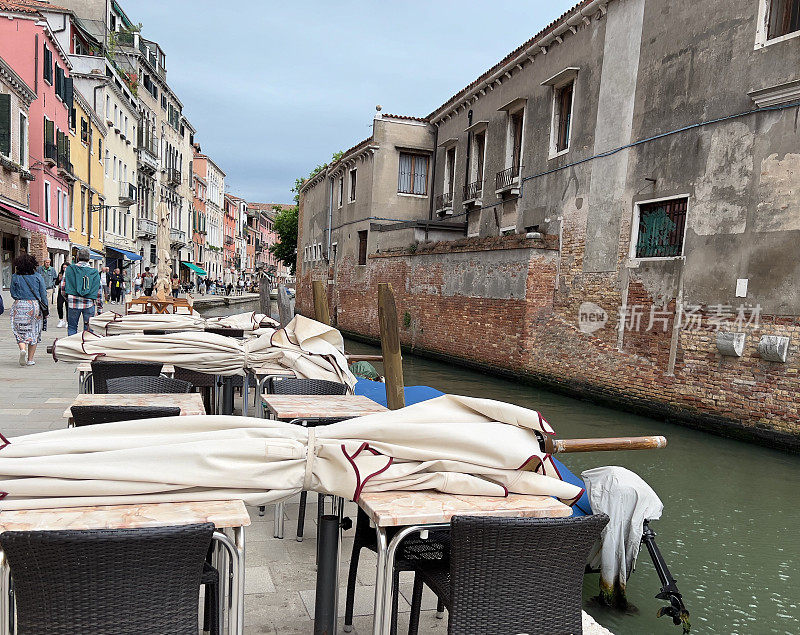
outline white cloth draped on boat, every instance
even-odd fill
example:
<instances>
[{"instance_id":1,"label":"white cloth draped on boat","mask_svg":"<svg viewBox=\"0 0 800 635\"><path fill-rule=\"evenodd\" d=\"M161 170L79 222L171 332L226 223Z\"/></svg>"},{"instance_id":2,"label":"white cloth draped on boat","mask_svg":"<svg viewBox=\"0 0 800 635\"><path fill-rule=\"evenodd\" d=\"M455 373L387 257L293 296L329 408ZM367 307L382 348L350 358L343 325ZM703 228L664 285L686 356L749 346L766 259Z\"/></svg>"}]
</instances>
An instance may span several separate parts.
<instances>
[{"instance_id":1,"label":"white cloth draped on boat","mask_svg":"<svg viewBox=\"0 0 800 635\"><path fill-rule=\"evenodd\" d=\"M111 311L107 311L90 319L90 325L95 332L102 335L115 335L127 333L140 333L144 330L202 331L206 328L213 327L242 329L247 333L262 333L269 329L279 328L279 323L268 316L257 312L250 312L221 317L204 318L196 314L145 314L141 313L124 315Z\"/></svg>"},{"instance_id":2,"label":"white cloth draped on boat","mask_svg":"<svg viewBox=\"0 0 800 635\"><path fill-rule=\"evenodd\" d=\"M501 496L511 493L550 495L570 504L579 499L583 489L560 480L547 454L542 453L534 431L553 432L537 412L493 400L447 395L394 411L389 411L316 428L307 428L276 421L230 416L189 416L123 422L59 430L13 438L0 451L0 509L15 509L196 500L240 499L253 506L279 501L302 490L334 494L355 500L361 491L434 490L451 494Z\"/></svg>"},{"instance_id":3,"label":"white cloth draped on boat","mask_svg":"<svg viewBox=\"0 0 800 635\"><path fill-rule=\"evenodd\" d=\"M610 466L586 470L580 474L585 483L592 510L595 514L606 513L610 519L598 542L593 548L588 560L591 567L600 570L601 576L600 580L601 592L609 600L620 595L624 598L627 580L634 568L641 544L645 520L658 520L663 512L663 504L651 487L634 472L620 466Z\"/></svg>"},{"instance_id":4,"label":"white cloth draped on boat","mask_svg":"<svg viewBox=\"0 0 800 635\"><path fill-rule=\"evenodd\" d=\"M157 335L123 334L105 337L85 332L62 338L53 343L53 356L58 361L83 362L100 358L112 361L155 361L209 374L228 375L242 374L244 369L258 369L262 372L292 370L298 378L322 379L344 383L353 389L357 380L349 370L343 350L344 344L341 334L334 328L298 315L283 329L276 331L269 329L263 334L245 341L201 331L188 331Z\"/></svg>"}]
</instances>

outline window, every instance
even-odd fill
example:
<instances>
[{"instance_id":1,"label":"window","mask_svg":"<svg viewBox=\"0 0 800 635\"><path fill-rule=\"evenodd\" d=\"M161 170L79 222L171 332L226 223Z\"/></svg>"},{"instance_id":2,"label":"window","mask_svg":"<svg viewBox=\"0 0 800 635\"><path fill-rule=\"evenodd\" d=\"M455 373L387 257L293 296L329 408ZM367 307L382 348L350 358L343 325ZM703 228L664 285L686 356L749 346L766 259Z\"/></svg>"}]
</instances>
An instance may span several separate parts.
<instances>
[{"instance_id":1,"label":"window","mask_svg":"<svg viewBox=\"0 0 800 635\"><path fill-rule=\"evenodd\" d=\"M63 193L62 206L63 204L62 211L61 221L59 224L63 227L67 228L67 223L70 217L69 195L66 191Z\"/></svg>"},{"instance_id":2,"label":"window","mask_svg":"<svg viewBox=\"0 0 800 635\"><path fill-rule=\"evenodd\" d=\"M105 150L104 163L104 173L107 178L109 175L109 169L110 155L109 150Z\"/></svg>"},{"instance_id":3,"label":"window","mask_svg":"<svg viewBox=\"0 0 800 635\"><path fill-rule=\"evenodd\" d=\"M769 13L767 35L767 39L772 39L786 35L800 30L800 0L771 0L768 7Z\"/></svg>"},{"instance_id":4,"label":"window","mask_svg":"<svg viewBox=\"0 0 800 635\"><path fill-rule=\"evenodd\" d=\"M11 155L11 94L0 94L0 154L10 157Z\"/></svg>"},{"instance_id":5,"label":"window","mask_svg":"<svg viewBox=\"0 0 800 635\"><path fill-rule=\"evenodd\" d=\"M87 119L81 118L81 142L87 146L89 142L89 127Z\"/></svg>"},{"instance_id":6,"label":"window","mask_svg":"<svg viewBox=\"0 0 800 635\"><path fill-rule=\"evenodd\" d=\"M111 116L111 105L110 96L106 95L106 118L110 120Z\"/></svg>"},{"instance_id":7,"label":"window","mask_svg":"<svg viewBox=\"0 0 800 635\"><path fill-rule=\"evenodd\" d=\"M636 242L633 256L637 258L668 258L682 255L688 199L684 198L673 199L637 204L638 211L635 235Z\"/></svg>"},{"instance_id":8,"label":"window","mask_svg":"<svg viewBox=\"0 0 800 635\"><path fill-rule=\"evenodd\" d=\"M507 152L507 166L511 168L519 168L521 165L524 116L524 110L519 110L509 115L509 144L508 148L511 152Z\"/></svg>"},{"instance_id":9,"label":"window","mask_svg":"<svg viewBox=\"0 0 800 635\"><path fill-rule=\"evenodd\" d=\"M102 162L103 160L103 154L102 137L98 138L98 161Z\"/></svg>"},{"instance_id":10,"label":"window","mask_svg":"<svg viewBox=\"0 0 800 635\"><path fill-rule=\"evenodd\" d=\"M56 225L61 226L62 224L62 190L59 188L57 188L56 199Z\"/></svg>"},{"instance_id":11,"label":"window","mask_svg":"<svg viewBox=\"0 0 800 635\"><path fill-rule=\"evenodd\" d=\"M574 90L574 81L562 87L555 89L554 114L554 129L556 134L555 145L555 149L557 153L567 151L569 147L571 128L572 113Z\"/></svg>"},{"instance_id":12,"label":"window","mask_svg":"<svg viewBox=\"0 0 800 635\"><path fill-rule=\"evenodd\" d=\"M479 131L481 132L476 132L473 138L473 168L471 177L471 181L482 183L484 176L484 166L486 143L486 130Z\"/></svg>"},{"instance_id":13,"label":"window","mask_svg":"<svg viewBox=\"0 0 800 635\"><path fill-rule=\"evenodd\" d=\"M20 111L19 116L19 162L22 167L28 169L28 118L26 114ZM0 127L2 124L0 121Z\"/></svg>"},{"instance_id":14,"label":"window","mask_svg":"<svg viewBox=\"0 0 800 635\"><path fill-rule=\"evenodd\" d=\"M358 265L367 265L367 250L368 230L358 231L359 248L358 255Z\"/></svg>"},{"instance_id":15,"label":"window","mask_svg":"<svg viewBox=\"0 0 800 635\"><path fill-rule=\"evenodd\" d=\"M341 208L343 204L343 200L344 182L343 177L341 177L338 182L338 207Z\"/></svg>"},{"instance_id":16,"label":"window","mask_svg":"<svg viewBox=\"0 0 800 635\"><path fill-rule=\"evenodd\" d=\"M49 49L45 43L43 46L43 76L44 80L48 83L52 85L53 83L53 62L52 53Z\"/></svg>"},{"instance_id":17,"label":"window","mask_svg":"<svg viewBox=\"0 0 800 635\"><path fill-rule=\"evenodd\" d=\"M428 156L401 152L399 156L399 165L398 192L401 193L423 195L427 195Z\"/></svg>"},{"instance_id":18,"label":"window","mask_svg":"<svg viewBox=\"0 0 800 635\"><path fill-rule=\"evenodd\" d=\"M86 234L86 214L87 204L86 197L87 191L85 187L81 187L81 224L80 228L82 233Z\"/></svg>"},{"instance_id":19,"label":"window","mask_svg":"<svg viewBox=\"0 0 800 635\"><path fill-rule=\"evenodd\" d=\"M44 220L49 223L51 219L51 187L49 182L45 181L44 184Z\"/></svg>"},{"instance_id":20,"label":"window","mask_svg":"<svg viewBox=\"0 0 800 635\"><path fill-rule=\"evenodd\" d=\"M454 190L455 176L456 152L456 147L454 146L446 150L445 162L444 185L444 193L450 196L451 203Z\"/></svg>"},{"instance_id":21,"label":"window","mask_svg":"<svg viewBox=\"0 0 800 635\"><path fill-rule=\"evenodd\" d=\"M349 199L351 203L356 200L357 171L357 169L351 169L349 175L350 175L349 192Z\"/></svg>"}]
</instances>

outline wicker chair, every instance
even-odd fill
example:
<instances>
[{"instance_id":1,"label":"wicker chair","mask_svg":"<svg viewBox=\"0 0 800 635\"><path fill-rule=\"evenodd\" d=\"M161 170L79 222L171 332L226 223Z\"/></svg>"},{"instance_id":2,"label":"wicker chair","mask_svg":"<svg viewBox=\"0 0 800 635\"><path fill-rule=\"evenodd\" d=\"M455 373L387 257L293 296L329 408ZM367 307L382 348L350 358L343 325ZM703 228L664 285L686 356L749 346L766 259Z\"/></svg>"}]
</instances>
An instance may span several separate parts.
<instances>
[{"instance_id":1,"label":"wicker chair","mask_svg":"<svg viewBox=\"0 0 800 635\"><path fill-rule=\"evenodd\" d=\"M191 391L192 386L189 382L167 377L134 376L111 379L107 381L108 389L110 394L151 394L174 393L187 393Z\"/></svg>"},{"instance_id":2,"label":"wicker chair","mask_svg":"<svg viewBox=\"0 0 800 635\"><path fill-rule=\"evenodd\" d=\"M206 412L213 413L215 408L212 397L216 379L215 375L186 369L184 368L174 367L174 378L179 380L188 381L196 390L202 394Z\"/></svg>"},{"instance_id":3,"label":"wicker chair","mask_svg":"<svg viewBox=\"0 0 800 635\"><path fill-rule=\"evenodd\" d=\"M129 406L96 405L92 406L71 406L71 413L73 421L75 427L113 422L176 416L180 415L182 410L178 407L154 406Z\"/></svg>"},{"instance_id":4,"label":"wicker chair","mask_svg":"<svg viewBox=\"0 0 800 635\"><path fill-rule=\"evenodd\" d=\"M407 537L401 544L396 558L393 573L393 594L391 634L396 635L397 629L399 572L404 571L414 571L416 562L443 562L446 567L450 549L449 532L445 531L430 532L428 539L423 540L416 535ZM377 542L375 529L371 527L369 518L364 511L358 508L354 540L350 562L346 594L344 629L346 633L352 630L357 573L361 549L366 548L377 553ZM444 610L444 604L440 599L436 611L441 614ZM397 530L389 531L387 536L390 541Z\"/></svg>"},{"instance_id":5,"label":"wicker chair","mask_svg":"<svg viewBox=\"0 0 800 635\"><path fill-rule=\"evenodd\" d=\"M144 633L198 634L198 591L206 578L212 582L206 593L216 592L219 577L215 569L205 563L214 530L213 523L192 525L125 530L10 531L0 534L0 544L9 562L14 587L17 632L21 635L32 634L65 635L77 633L113 633L117 635L137 635ZM219 629L218 621L212 616L212 629Z\"/></svg>"},{"instance_id":6,"label":"wicker chair","mask_svg":"<svg viewBox=\"0 0 800 635\"><path fill-rule=\"evenodd\" d=\"M124 361L108 361L99 360L91 362L93 392L97 394L107 394L109 391L107 385L109 379L132 376L150 376L157 377L162 373L163 363Z\"/></svg>"},{"instance_id":7,"label":"wicker chair","mask_svg":"<svg viewBox=\"0 0 800 635\"><path fill-rule=\"evenodd\" d=\"M449 566L442 563L417 562L409 629L409 635L417 635L423 583L430 587L449 610L448 633L456 635L505 635L509 633L582 633L581 601L583 576L589 551L608 522L608 515L600 515L558 519L471 517L454 517L451 522L451 554Z\"/></svg>"},{"instance_id":8,"label":"wicker chair","mask_svg":"<svg viewBox=\"0 0 800 635\"><path fill-rule=\"evenodd\" d=\"M324 380L271 377L268 383L267 392L273 394L296 395L345 395L348 389L346 384ZM307 492L301 492L296 536L298 541L302 541L304 532L304 526L307 501ZM328 420L318 420L312 423L312 427L334 422L341 419L332 419ZM323 495L318 494L318 517L321 514ZM263 515L264 507L259 507L259 513Z\"/></svg>"}]
</instances>

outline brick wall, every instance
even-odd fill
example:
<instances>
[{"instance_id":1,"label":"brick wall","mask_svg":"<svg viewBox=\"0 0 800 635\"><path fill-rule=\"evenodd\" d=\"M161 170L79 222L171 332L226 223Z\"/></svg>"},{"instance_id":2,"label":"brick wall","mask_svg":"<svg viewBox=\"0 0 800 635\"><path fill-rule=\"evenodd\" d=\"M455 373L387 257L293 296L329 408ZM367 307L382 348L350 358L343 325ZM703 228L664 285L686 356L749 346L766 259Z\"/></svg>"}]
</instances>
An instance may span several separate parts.
<instances>
[{"instance_id":1,"label":"brick wall","mask_svg":"<svg viewBox=\"0 0 800 635\"><path fill-rule=\"evenodd\" d=\"M39 264L41 265L46 257L48 257L47 240L47 236L43 233L32 231L29 246L29 253L34 256Z\"/></svg>"},{"instance_id":2,"label":"brick wall","mask_svg":"<svg viewBox=\"0 0 800 635\"><path fill-rule=\"evenodd\" d=\"M716 332L707 306L698 313L705 327L699 330L682 329L677 332L675 374L668 374L675 310L675 300L664 302L652 297L640 280L632 276L627 287L628 306L637 305L640 316L639 329L624 329L622 350L618 349L618 310L622 303L618 273L582 274L580 259L561 258L570 265L562 269L557 290L557 243L551 236L538 241L512 236L419 245L416 249L371 255L366 266L358 266L346 259L336 265L335 285L328 285L332 317L343 332L378 339L377 283L391 281L395 293L402 345L416 352L550 386L559 391L726 435L750 440L800 453L800 405L795 397L800 387L800 318L761 316L759 325L736 328L747 332L746 350L741 358L722 357L716 349ZM516 266L506 263L500 272L485 271L486 275L525 276L524 297L492 297L488 294L453 293L451 282L466 253L485 263L488 251L514 250ZM297 311L313 317L310 281L335 275L322 263L298 270ZM792 342L787 364L764 361L758 356L757 345L762 334L789 335ZM583 301L595 302L608 312L608 324L593 334L581 332L578 326L578 308Z\"/></svg>"}]
</instances>

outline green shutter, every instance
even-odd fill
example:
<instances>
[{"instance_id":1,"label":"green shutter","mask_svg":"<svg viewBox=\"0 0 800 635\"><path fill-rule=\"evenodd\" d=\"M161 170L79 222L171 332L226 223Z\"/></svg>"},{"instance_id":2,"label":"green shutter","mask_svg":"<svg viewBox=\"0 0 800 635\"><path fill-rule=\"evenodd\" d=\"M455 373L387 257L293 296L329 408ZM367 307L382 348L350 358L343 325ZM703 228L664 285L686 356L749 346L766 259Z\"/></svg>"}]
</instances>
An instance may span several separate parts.
<instances>
[{"instance_id":1,"label":"green shutter","mask_svg":"<svg viewBox=\"0 0 800 635\"><path fill-rule=\"evenodd\" d=\"M66 105L68 110L72 110L74 101L74 96L73 79L70 77L64 77L64 101Z\"/></svg>"},{"instance_id":2,"label":"green shutter","mask_svg":"<svg viewBox=\"0 0 800 635\"><path fill-rule=\"evenodd\" d=\"M10 157L11 153L11 94L0 94L0 153Z\"/></svg>"}]
</instances>

